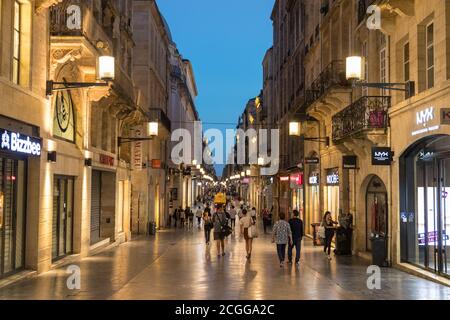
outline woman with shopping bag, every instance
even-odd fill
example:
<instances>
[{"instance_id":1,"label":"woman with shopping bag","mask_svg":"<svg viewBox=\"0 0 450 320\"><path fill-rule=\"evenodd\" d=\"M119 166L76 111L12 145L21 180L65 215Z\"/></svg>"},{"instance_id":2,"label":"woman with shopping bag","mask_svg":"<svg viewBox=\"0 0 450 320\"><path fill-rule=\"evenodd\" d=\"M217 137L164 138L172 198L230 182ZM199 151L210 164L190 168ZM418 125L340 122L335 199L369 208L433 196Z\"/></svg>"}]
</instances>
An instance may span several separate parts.
<instances>
[{"instance_id":1,"label":"woman with shopping bag","mask_svg":"<svg viewBox=\"0 0 450 320\"><path fill-rule=\"evenodd\" d=\"M240 220L241 233L242 235L243 233L246 244L247 259L250 260L251 258L252 251L253 239L257 237L256 226L253 220L248 214L246 209L242 209L242 217Z\"/></svg>"}]
</instances>

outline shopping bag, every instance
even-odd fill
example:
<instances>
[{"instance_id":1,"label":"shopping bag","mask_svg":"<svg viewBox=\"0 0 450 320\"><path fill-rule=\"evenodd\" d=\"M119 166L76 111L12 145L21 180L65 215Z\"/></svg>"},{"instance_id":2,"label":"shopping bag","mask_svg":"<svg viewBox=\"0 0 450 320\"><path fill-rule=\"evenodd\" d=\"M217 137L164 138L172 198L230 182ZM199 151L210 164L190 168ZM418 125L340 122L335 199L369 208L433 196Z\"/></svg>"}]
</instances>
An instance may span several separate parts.
<instances>
[{"instance_id":1,"label":"shopping bag","mask_svg":"<svg viewBox=\"0 0 450 320\"><path fill-rule=\"evenodd\" d=\"M257 225L254 225L250 226L250 227L248 231L249 233L249 237L253 239L254 238L258 238L258 230L256 226Z\"/></svg>"},{"instance_id":2,"label":"shopping bag","mask_svg":"<svg viewBox=\"0 0 450 320\"><path fill-rule=\"evenodd\" d=\"M320 225L318 229L318 232L317 233L319 238L320 238L324 239L325 237L325 227L322 225Z\"/></svg>"}]
</instances>

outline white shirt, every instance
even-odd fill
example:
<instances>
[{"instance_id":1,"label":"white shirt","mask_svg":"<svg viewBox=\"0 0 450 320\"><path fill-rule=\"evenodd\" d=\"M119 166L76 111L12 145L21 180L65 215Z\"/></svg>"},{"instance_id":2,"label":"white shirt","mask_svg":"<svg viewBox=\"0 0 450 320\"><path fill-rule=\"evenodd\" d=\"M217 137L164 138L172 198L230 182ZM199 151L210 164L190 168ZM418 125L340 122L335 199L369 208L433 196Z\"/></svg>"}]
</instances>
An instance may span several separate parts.
<instances>
[{"instance_id":1,"label":"white shirt","mask_svg":"<svg viewBox=\"0 0 450 320\"><path fill-rule=\"evenodd\" d=\"M240 220L240 225L243 226L244 230L246 228L248 228L252 225L252 221L251 217L250 217L247 215L243 217Z\"/></svg>"},{"instance_id":2,"label":"white shirt","mask_svg":"<svg viewBox=\"0 0 450 320\"><path fill-rule=\"evenodd\" d=\"M235 209L231 209L229 212L231 219L235 219L236 215L236 210Z\"/></svg>"}]
</instances>

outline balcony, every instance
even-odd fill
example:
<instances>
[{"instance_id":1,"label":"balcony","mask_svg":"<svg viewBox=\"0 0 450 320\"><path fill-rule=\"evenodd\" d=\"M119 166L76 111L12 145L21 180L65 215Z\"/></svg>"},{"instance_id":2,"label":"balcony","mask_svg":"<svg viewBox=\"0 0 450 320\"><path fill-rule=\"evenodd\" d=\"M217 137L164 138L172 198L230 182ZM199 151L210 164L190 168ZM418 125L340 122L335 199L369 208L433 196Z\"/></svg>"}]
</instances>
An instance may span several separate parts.
<instances>
[{"instance_id":1,"label":"balcony","mask_svg":"<svg viewBox=\"0 0 450 320\"><path fill-rule=\"evenodd\" d=\"M332 62L326 67L315 81L311 84L310 89L306 90L305 97L305 101L303 107L305 109L311 105L316 101L326 94L331 88L336 87L350 87L350 83L346 78L345 65L345 61L337 60Z\"/></svg>"},{"instance_id":2,"label":"balcony","mask_svg":"<svg viewBox=\"0 0 450 320\"><path fill-rule=\"evenodd\" d=\"M388 110L391 105L391 97L383 96L366 96L361 98L334 116L332 120L333 128L332 136L335 143L337 143L346 138L360 135L369 132L382 130L384 134L389 125Z\"/></svg>"}]
</instances>

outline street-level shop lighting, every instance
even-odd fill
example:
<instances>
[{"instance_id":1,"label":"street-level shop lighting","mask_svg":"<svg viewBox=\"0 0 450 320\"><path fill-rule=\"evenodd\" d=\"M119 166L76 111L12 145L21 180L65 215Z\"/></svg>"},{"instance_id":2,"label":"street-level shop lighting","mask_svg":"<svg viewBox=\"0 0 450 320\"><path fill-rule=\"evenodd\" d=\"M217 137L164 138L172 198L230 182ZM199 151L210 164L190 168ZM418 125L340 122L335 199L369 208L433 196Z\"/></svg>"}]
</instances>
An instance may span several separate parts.
<instances>
[{"instance_id":1,"label":"street-level shop lighting","mask_svg":"<svg viewBox=\"0 0 450 320\"><path fill-rule=\"evenodd\" d=\"M246 173L247 172L243 171L241 173L241 177L245 177Z\"/></svg>"},{"instance_id":2,"label":"street-level shop lighting","mask_svg":"<svg viewBox=\"0 0 450 320\"><path fill-rule=\"evenodd\" d=\"M197 170L200 170L201 169L201 165L197 164L196 167Z\"/></svg>"},{"instance_id":3,"label":"street-level shop lighting","mask_svg":"<svg viewBox=\"0 0 450 320\"><path fill-rule=\"evenodd\" d=\"M415 81L408 81L404 83L371 83L367 82L366 75L365 64L365 58L358 56L351 56L346 58L346 79L352 82L352 84L355 88L357 86L369 88L374 88L386 90L401 91L405 92L405 99L409 99L415 95Z\"/></svg>"},{"instance_id":4,"label":"street-level shop lighting","mask_svg":"<svg viewBox=\"0 0 450 320\"><path fill-rule=\"evenodd\" d=\"M192 162L193 167L194 166L197 166L198 163L197 160L194 159Z\"/></svg>"},{"instance_id":5,"label":"street-level shop lighting","mask_svg":"<svg viewBox=\"0 0 450 320\"><path fill-rule=\"evenodd\" d=\"M249 176L251 175L251 170L246 170L246 175Z\"/></svg>"},{"instance_id":6,"label":"street-level shop lighting","mask_svg":"<svg viewBox=\"0 0 450 320\"><path fill-rule=\"evenodd\" d=\"M98 77L102 82L66 82L68 81L60 82L56 82L52 80L47 81L46 86L46 95L50 96L56 91L65 91L75 89L94 87L105 87L109 86L109 82L113 81L115 78L115 58L111 56L100 56L97 61Z\"/></svg>"}]
</instances>

